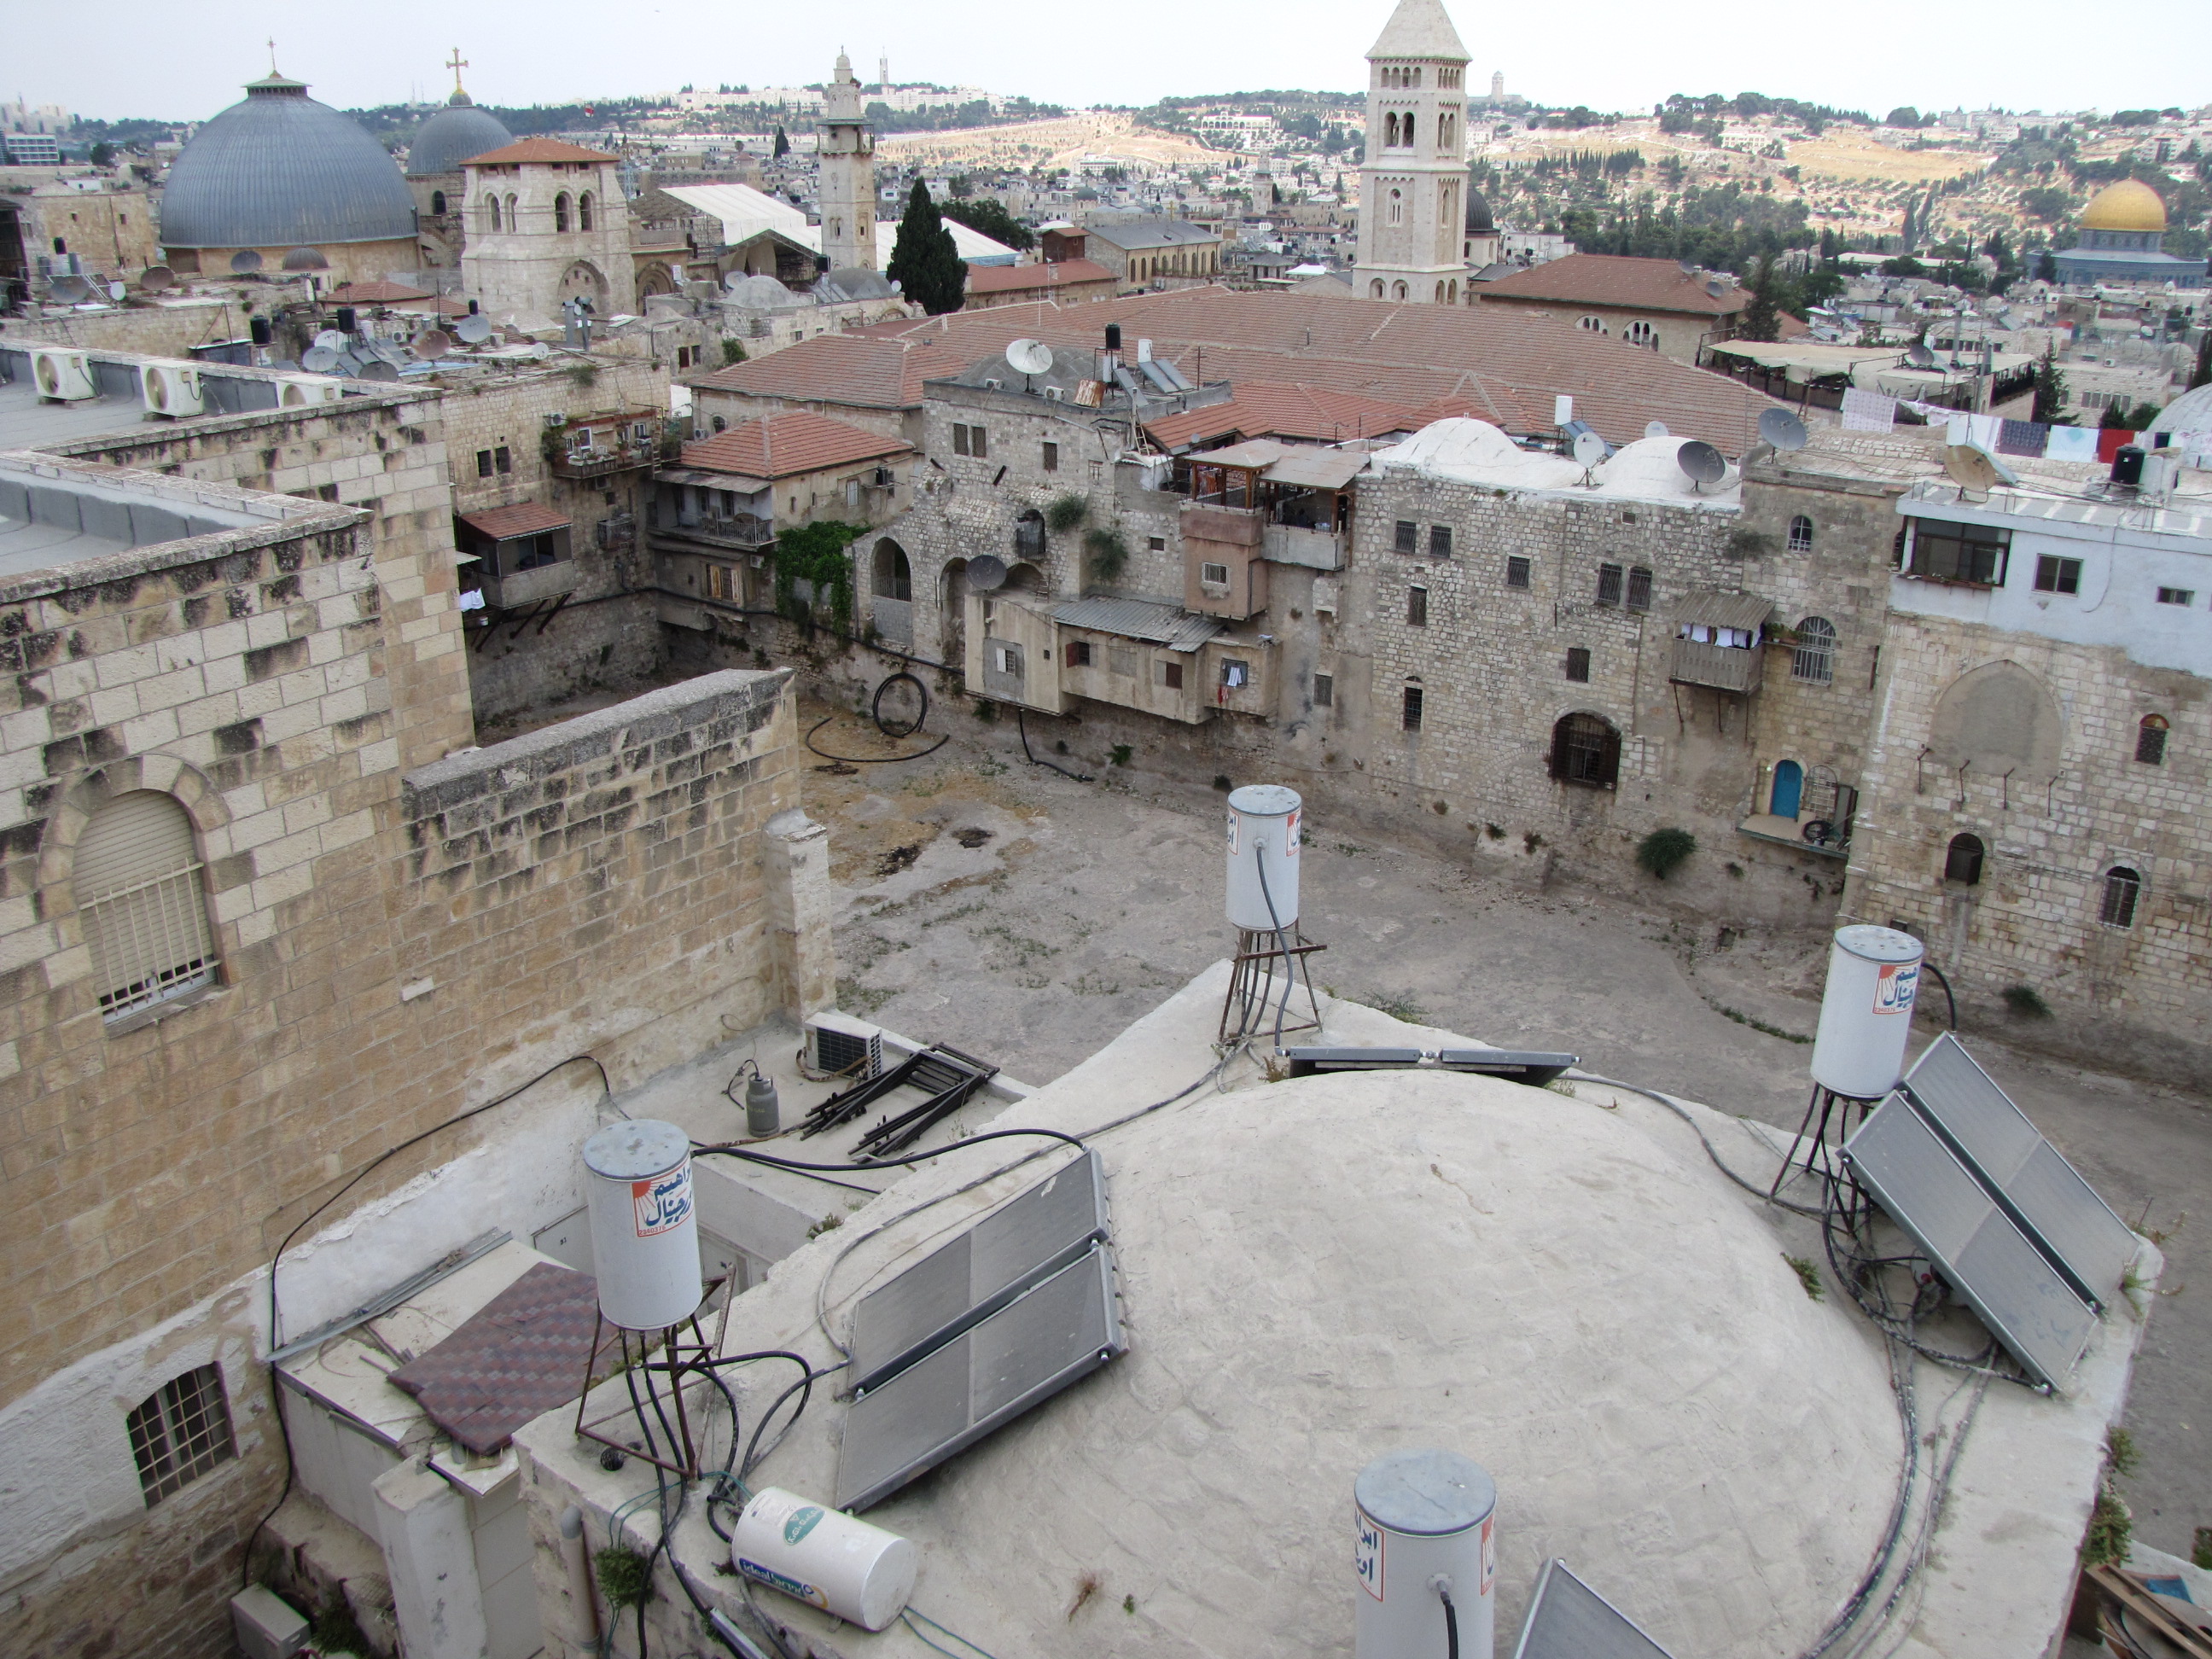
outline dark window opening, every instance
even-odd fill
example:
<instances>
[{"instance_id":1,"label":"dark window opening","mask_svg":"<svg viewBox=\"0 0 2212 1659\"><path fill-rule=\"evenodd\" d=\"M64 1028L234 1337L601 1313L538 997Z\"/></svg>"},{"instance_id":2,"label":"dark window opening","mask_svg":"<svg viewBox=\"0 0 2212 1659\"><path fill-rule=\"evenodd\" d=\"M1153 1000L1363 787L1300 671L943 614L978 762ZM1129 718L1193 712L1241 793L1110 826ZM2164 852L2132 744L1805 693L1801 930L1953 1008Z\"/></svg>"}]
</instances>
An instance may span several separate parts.
<instances>
[{"instance_id":1,"label":"dark window opening","mask_svg":"<svg viewBox=\"0 0 2212 1659\"><path fill-rule=\"evenodd\" d=\"M1318 708L1330 708L1334 706L1334 678L1332 674L1316 673L1313 678L1313 704Z\"/></svg>"},{"instance_id":2,"label":"dark window opening","mask_svg":"<svg viewBox=\"0 0 2212 1659\"><path fill-rule=\"evenodd\" d=\"M526 538L519 538L501 544L507 550L500 561L503 571L512 573L549 566L557 562L559 557L556 536L549 532Z\"/></svg>"},{"instance_id":3,"label":"dark window opening","mask_svg":"<svg viewBox=\"0 0 2212 1659\"><path fill-rule=\"evenodd\" d=\"M1420 687L1408 687L1404 690L1402 698L1401 728L1411 732L1422 730L1424 711L1424 692Z\"/></svg>"},{"instance_id":4,"label":"dark window opening","mask_svg":"<svg viewBox=\"0 0 2212 1659\"><path fill-rule=\"evenodd\" d=\"M1085 641L1075 641L1068 644L1066 650L1066 662L1068 666L1091 666L1093 661L1091 643Z\"/></svg>"},{"instance_id":5,"label":"dark window opening","mask_svg":"<svg viewBox=\"0 0 2212 1659\"><path fill-rule=\"evenodd\" d=\"M1814 527L1810 518L1798 514L1790 520L1788 532L1788 550L1794 553L1809 552L1813 548Z\"/></svg>"},{"instance_id":6,"label":"dark window opening","mask_svg":"<svg viewBox=\"0 0 2212 1659\"><path fill-rule=\"evenodd\" d=\"M501 475L511 474L513 469L511 451L507 446L500 446L494 452L495 471Z\"/></svg>"},{"instance_id":7,"label":"dark window opening","mask_svg":"<svg viewBox=\"0 0 2212 1659\"><path fill-rule=\"evenodd\" d=\"M1418 525L1413 521L1400 520L1395 522L1395 551L1400 555L1411 556L1416 553L1418 546Z\"/></svg>"},{"instance_id":8,"label":"dark window opening","mask_svg":"<svg viewBox=\"0 0 2212 1659\"><path fill-rule=\"evenodd\" d=\"M1183 686L1183 665L1175 662L1162 662L1159 665L1161 672L1161 683L1164 689L1180 690Z\"/></svg>"},{"instance_id":9,"label":"dark window opening","mask_svg":"<svg viewBox=\"0 0 2212 1659\"><path fill-rule=\"evenodd\" d=\"M1059 469L1060 447L1057 442L1047 441L1042 444L1042 470L1048 472L1056 472Z\"/></svg>"},{"instance_id":10,"label":"dark window opening","mask_svg":"<svg viewBox=\"0 0 2212 1659\"><path fill-rule=\"evenodd\" d=\"M2154 766L2161 765L2165 757L2168 723L2162 716L2152 714L2144 717L2139 724L2134 759L2138 763Z\"/></svg>"},{"instance_id":11,"label":"dark window opening","mask_svg":"<svg viewBox=\"0 0 2212 1659\"><path fill-rule=\"evenodd\" d=\"M1985 850L1983 842L1973 835L1961 834L1953 838L1948 846L1944 872L1945 881L1965 885L1975 885L1980 882Z\"/></svg>"},{"instance_id":12,"label":"dark window opening","mask_svg":"<svg viewBox=\"0 0 2212 1659\"><path fill-rule=\"evenodd\" d=\"M1567 681L1587 684L1590 678L1591 654L1588 647L1569 647L1565 655L1565 672Z\"/></svg>"},{"instance_id":13,"label":"dark window opening","mask_svg":"<svg viewBox=\"0 0 2212 1659\"><path fill-rule=\"evenodd\" d=\"M1429 556L1440 561L1451 557L1452 532L1449 526L1442 525L1431 526L1429 542Z\"/></svg>"},{"instance_id":14,"label":"dark window opening","mask_svg":"<svg viewBox=\"0 0 2212 1659\"><path fill-rule=\"evenodd\" d=\"M476 457L477 477L491 477L494 470L494 455L490 449L477 452Z\"/></svg>"},{"instance_id":15,"label":"dark window opening","mask_svg":"<svg viewBox=\"0 0 2212 1659\"><path fill-rule=\"evenodd\" d=\"M2185 607L2193 605L2195 591L2160 586L2156 590L2156 603Z\"/></svg>"},{"instance_id":16,"label":"dark window opening","mask_svg":"<svg viewBox=\"0 0 2212 1659\"><path fill-rule=\"evenodd\" d=\"M127 1427L148 1508L236 1455L220 1367L210 1364L186 1372L165 1384L130 1413Z\"/></svg>"},{"instance_id":17,"label":"dark window opening","mask_svg":"<svg viewBox=\"0 0 2212 1659\"><path fill-rule=\"evenodd\" d=\"M1562 717L1554 726L1551 760L1551 776L1563 782L1593 787L1613 787L1618 781L1621 742L1620 732L1601 715L1576 712Z\"/></svg>"},{"instance_id":18,"label":"dark window opening","mask_svg":"<svg viewBox=\"0 0 2212 1659\"><path fill-rule=\"evenodd\" d=\"M1631 611L1647 612L1650 610L1652 603L1653 573L1649 568L1635 567L1629 571L1626 595L1626 608Z\"/></svg>"},{"instance_id":19,"label":"dark window opening","mask_svg":"<svg viewBox=\"0 0 2212 1659\"><path fill-rule=\"evenodd\" d=\"M1910 574L1924 580L1989 586L2004 586L2009 542L2009 532L1923 520L1914 521Z\"/></svg>"},{"instance_id":20,"label":"dark window opening","mask_svg":"<svg viewBox=\"0 0 2212 1659\"><path fill-rule=\"evenodd\" d=\"M1601 563L1599 568L1595 603L1601 606L1619 606L1622 602L1624 572L1623 568L1614 563Z\"/></svg>"},{"instance_id":21,"label":"dark window opening","mask_svg":"<svg viewBox=\"0 0 2212 1659\"><path fill-rule=\"evenodd\" d=\"M1528 589L1531 585L1531 562L1528 557L1516 556L1507 558L1506 585L1510 589Z\"/></svg>"},{"instance_id":22,"label":"dark window opening","mask_svg":"<svg viewBox=\"0 0 2212 1659\"><path fill-rule=\"evenodd\" d=\"M2100 915L2100 922L2118 928L2132 927L2142 884L2138 872L2124 867L2115 867L2107 872Z\"/></svg>"},{"instance_id":23,"label":"dark window opening","mask_svg":"<svg viewBox=\"0 0 2212 1659\"><path fill-rule=\"evenodd\" d=\"M1426 627L1428 619L1428 589L1419 586L1411 586L1407 591L1406 621L1409 627Z\"/></svg>"},{"instance_id":24,"label":"dark window opening","mask_svg":"<svg viewBox=\"0 0 2212 1659\"><path fill-rule=\"evenodd\" d=\"M2036 591L2069 595L2078 595L2082 560L2045 555L2039 556L2034 586Z\"/></svg>"}]
</instances>

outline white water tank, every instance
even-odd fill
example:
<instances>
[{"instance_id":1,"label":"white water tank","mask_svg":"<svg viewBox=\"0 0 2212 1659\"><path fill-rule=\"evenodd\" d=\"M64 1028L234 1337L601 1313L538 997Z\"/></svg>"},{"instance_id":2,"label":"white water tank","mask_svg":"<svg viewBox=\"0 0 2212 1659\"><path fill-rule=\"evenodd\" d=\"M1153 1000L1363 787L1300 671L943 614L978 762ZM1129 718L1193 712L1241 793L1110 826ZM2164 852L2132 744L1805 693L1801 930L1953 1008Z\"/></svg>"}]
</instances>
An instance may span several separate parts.
<instances>
[{"instance_id":1,"label":"white water tank","mask_svg":"<svg viewBox=\"0 0 2212 1659\"><path fill-rule=\"evenodd\" d=\"M611 1324L632 1330L663 1330L691 1316L702 1300L703 1291L688 1134L671 1123L641 1119L623 1121L597 1131L584 1144L589 1214L600 1311Z\"/></svg>"},{"instance_id":2,"label":"white water tank","mask_svg":"<svg viewBox=\"0 0 2212 1659\"><path fill-rule=\"evenodd\" d=\"M732 1530L731 1563L741 1574L871 1631L881 1631L897 1617L911 1597L919 1566L918 1553L910 1540L781 1488L763 1488L750 1500Z\"/></svg>"},{"instance_id":3,"label":"white water tank","mask_svg":"<svg viewBox=\"0 0 2212 1659\"><path fill-rule=\"evenodd\" d=\"M1899 930L1872 924L1840 927L1834 935L1820 1014L1810 1063L1813 1079L1838 1094L1866 1100L1886 1097L1901 1076L1924 948L1920 941Z\"/></svg>"},{"instance_id":4,"label":"white water tank","mask_svg":"<svg viewBox=\"0 0 2212 1659\"><path fill-rule=\"evenodd\" d=\"M1445 1659L1453 1650L1444 1594L1450 1597L1449 1618L1456 1621L1458 1659L1493 1659L1496 1485L1482 1467L1455 1453L1437 1449L1408 1449L1386 1455L1368 1465L1355 1480L1358 1659Z\"/></svg>"},{"instance_id":5,"label":"white water tank","mask_svg":"<svg viewBox=\"0 0 2212 1659\"><path fill-rule=\"evenodd\" d=\"M1241 930L1264 931L1289 927L1297 920L1299 851L1302 818L1302 799L1295 791L1281 786L1254 785L1236 789L1228 798L1227 842L1227 916Z\"/></svg>"}]
</instances>

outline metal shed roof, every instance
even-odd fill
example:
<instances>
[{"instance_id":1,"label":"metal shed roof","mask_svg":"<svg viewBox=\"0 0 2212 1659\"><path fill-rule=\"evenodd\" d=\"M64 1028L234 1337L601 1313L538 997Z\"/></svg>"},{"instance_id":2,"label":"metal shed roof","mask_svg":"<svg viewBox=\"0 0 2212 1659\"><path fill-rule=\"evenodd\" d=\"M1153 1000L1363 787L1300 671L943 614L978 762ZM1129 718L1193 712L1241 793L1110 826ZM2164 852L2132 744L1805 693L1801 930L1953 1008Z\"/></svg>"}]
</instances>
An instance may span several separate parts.
<instances>
[{"instance_id":1,"label":"metal shed roof","mask_svg":"<svg viewBox=\"0 0 2212 1659\"><path fill-rule=\"evenodd\" d=\"M1317 448L1292 448L1262 474L1263 481L1274 483L1333 489L1341 489L1366 468L1370 457L1368 452Z\"/></svg>"},{"instance_id":2,"label":"metal shed roof","mask_svg":"<svg viewBox=\"0 0 2212 1659\"><path fill-rule=\"evenodd\" d=\"M1773 602L1756 595L1706 591L1686 593L1674 611L1676 623L1749 630L1763 627L1775 611Z\"/></svg>"},{"instance_id":3,"label":"metal shed roof","mask_svg":"<svg viewBox=\"0 0 2212 1659\"><path fill-rule=\"evenodd\" d=\"M1218 618L1190 614L1172 605L1127 599L1089 598L1060 605L1052 613L1055 620L1066 625L1132 638L1180 652L1194 652L1225 629Z\"/></svg>"}]
</instances>

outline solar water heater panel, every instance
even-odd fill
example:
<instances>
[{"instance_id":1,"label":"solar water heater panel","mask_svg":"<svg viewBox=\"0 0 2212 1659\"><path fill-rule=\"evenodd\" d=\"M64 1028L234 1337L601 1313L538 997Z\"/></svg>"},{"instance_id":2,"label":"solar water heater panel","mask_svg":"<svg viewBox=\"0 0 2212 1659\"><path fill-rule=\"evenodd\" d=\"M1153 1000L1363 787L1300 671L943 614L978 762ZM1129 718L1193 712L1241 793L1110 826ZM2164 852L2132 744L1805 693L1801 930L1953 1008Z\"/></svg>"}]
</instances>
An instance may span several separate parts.
<instances>
[{"instance_id":1,"label":"solar water heater panel","mask_svg":"<svg viewBox=\"0 0 2212 1659\"><path fill-rule=\"evenodd\" d=\"M1572 1573L1562 1559L1548 1559L1540 1575L1514 1653L1514 1659L1670 1659L1666 1651L1636 1625Z\"/></svg>"}]
</instances>

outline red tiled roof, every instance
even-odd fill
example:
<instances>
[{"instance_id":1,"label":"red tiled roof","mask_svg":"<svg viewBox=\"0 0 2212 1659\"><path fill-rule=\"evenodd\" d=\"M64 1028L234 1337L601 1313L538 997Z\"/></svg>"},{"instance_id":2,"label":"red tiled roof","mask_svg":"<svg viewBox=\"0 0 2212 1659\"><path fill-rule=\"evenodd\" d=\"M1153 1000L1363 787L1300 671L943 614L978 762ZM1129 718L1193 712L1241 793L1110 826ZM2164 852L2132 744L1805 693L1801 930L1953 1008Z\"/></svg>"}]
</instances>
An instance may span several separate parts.
<instances>
[{"instance_id":1,"label":"red tiled roof","mask_svg":"<svg viewBox=\"0 0 2212 1659\"><path fill-rule=\"evenodd\" d=\"M1706 291L1711 273L1685 273L1675 260L1576 253L1475 287L1475 294L1483 304L1495 299L1516 301L1600 305L1712 316L1730 315L1749 305L1750 294L1725 276L1717 279L1727 284L1718 297Z\"/></svg>"},{"instance_id":2,"label":"red tiled roof","mask_svg":"<svg viewBox=\"0 0 2212 1659\"><path fill-rule=\"evenodd\" d=\"M1332 442L1418 429L1435 417L1407 406L1350 393L1255 381L1236 383L1231 400L1148 422L1146 429L1160 445L1172 450L1227 437L1242 440L1267 437Z\"/></svg>"},{"instance_id":3,"label":"red tiled roof","mask_svg":"<svg viewBox=\"0 0 2212 1659\"><path fill-rule=\"evenodd\" d=\"M1775 401L1737 382L1517 307L1401 305L1333 295L1206 286L1079 303L1023 302L872 325L843 336L823 336L706 380L718 386L758 371L766 391L795 398L830 396L814 371L826 366L830 352L812 362L799 354L831 347L842 361L878 353L875 407L918 407L921 379L950 377L1024 336L1059 347L1097 349L1107 323L1120 324L1126 345L1143 337L1193 381L1253 381L1357 395L1422 410L1444 403L1519 434L1553 430L1554 395L1573 395L1577 414L1617 445L1638 440L1651 419L1738 455L1756 441L1756 417ZM902 377L911 395L891 403Z\"/></svg>"},{"instance_id":4,"label":"red tiled roof","mask_svg":"<svg viewBox=\"0 0 2212 1659\"><path fill-rule=\"evenodd\" d=\"M532 137L464 160L461 166L587 161L611 162L619 160L616 155L540 137Z\"/></svg>"},{"instance_id":5,"label":"red tiled roof","mask_svg":"<svg viewBox=\"0 0 2212 1659\"><path fill-rule=\"evenodd\" d=\"M428 291L393 283L378 281L345 283L330 291L325 297L325 302L334 304L387 304L395 302L428 300L433 297Z\"/></svg>"},{"instance_id":6,"label":"red tiled roof","mask_svg":"<svg viewBox=\"0 0 2212 1659\"><path fill-rule=\"evenodd\" d=\"M1052 289L1073 284L1115 283L1116 279L1109 270L1086 258L1051 263L1008 266L970 265L967 271L966 292L969 295Z\"/></svg>"},{"instance_id":7,"label":"red tiled roof","mask_svg":"<svg viewBox=\"0 0 2212 1659\"><path fill-rule=\"evenodd\" d=\"M696 388L886 410L915 407L921 402L923 380L957 374L990 349L970 352L963 346L946 350L933 341L887 339L849 333L817 336L761 358L726 368L687 382Z\"/></svg>"},{"instance_id":8,"label":"red tiled roof","mask_svg":"<svg viewBox=\"0 0 2212 1659\"><path fill-rule=\"evenodd\" d=\"M504 540L570 526L572 520L537 502L527 502L460 514L464 522L491 540Z\"/></svg>"},{"instance_id":9,"label":"red tiled roof","mask_svg":"<svg viewBox=\"0 0 2212 1659\"><path fill-rule=\"evenodd\" d=\"M775 480L873 459L913 453L908 442L800 410L743 422L708 439L685 445L682 455L683 466Z\"/></svg>"}]
</instances>

